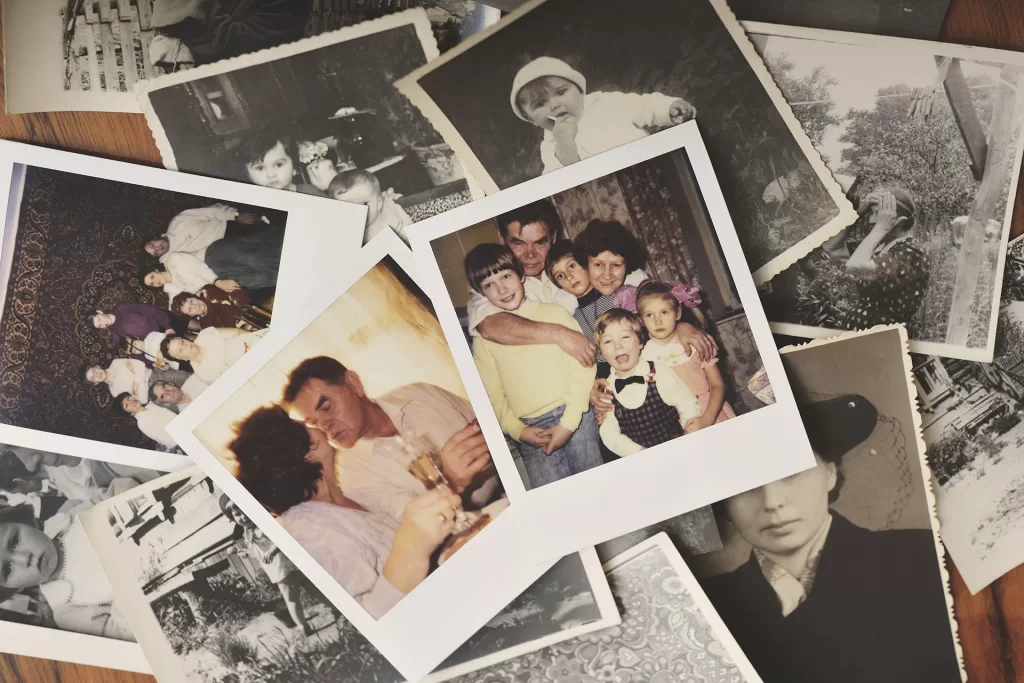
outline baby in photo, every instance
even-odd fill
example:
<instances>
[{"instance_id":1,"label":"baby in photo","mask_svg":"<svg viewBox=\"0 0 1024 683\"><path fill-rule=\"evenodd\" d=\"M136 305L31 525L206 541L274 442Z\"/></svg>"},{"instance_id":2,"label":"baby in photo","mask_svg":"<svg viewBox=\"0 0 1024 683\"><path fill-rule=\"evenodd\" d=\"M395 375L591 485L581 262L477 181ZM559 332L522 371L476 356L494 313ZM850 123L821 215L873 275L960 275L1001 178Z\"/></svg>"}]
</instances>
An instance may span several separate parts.
<instances>
[{"instance_id":1,"label":"baby in photo","mask_svg":"<svg viewBox=\"0 0 1024 683\"><path fill-rule=\"evenodd\" d=\"M251 138L244 146L242 159L247 176L252 183L260 186L287 190L322 197L326 194L314 186L304 182L299 171L299 154L297 144L289 135L272 132L263 132Z\"/></svg>"},{"instance_id":2,"label":"baby in photo","mask_svg":"<svg viewBox=\"0 0 1024 683\"><path fill-rule=\"evenodd\" d=\"M647 448L675 439L700 428L700 411L695 394L667 365L642 359L641 354L649 336L647 329L636 314L616 307L599 317L595 329L598 346L611 367L607 388L613 398L613 409L607 413L600 428L600 439L608 449L621 457L637 453Z\"/></svg>"},{"instance_id":3,"label":"baby in photo","mask_svg":"<svg viewBox=\"0 0 1024 683\"><path fill-rule=\"evenodd\" d=\"M334 199L367 206L368 210L366 226L363 242L365 244L386 228L391 228L405 243L409 242L405 229L413 223L411 218L395 200L392 192L383 192L378 178L372 173L362 170L341 171L331 182L328 191L329 196Z\"/></svg>"},{"instance_id":4,"label":"baby in photo","mask_svg":"<svg viewBox=\"0 0 1024 683\"><path fill-rule=\"evenodd\" d=\"M478 336L473 343L474 357L489 398L504 432L518 442L523 465L533 488L553 482L602 464L597 424L589 405L589 394L596 375L595 366L585 367L555 344L513 346L499 344ZM477 246L465 256L465 272L470 285L496 307L533 321L560 325L581 333L580 325L562 306L525 299L523 266L508 247L488 242Z\"/></svg>"},{"instance_id":5,"label":"baby in photo","mask_svg":"<svg viewBox=\"0 0 1024 683\"><path fill-rule=\"evenodd\" d=\"M680 124L695 118L697 109L683 99L658 93L587 92L587 80L582 74L560 59L545 56L534 60L522 68L514 79L511 94L511 107L518 118L545 130L540 152L546 173L647 136L651 131Z\"/></svg>"}]
</instances>

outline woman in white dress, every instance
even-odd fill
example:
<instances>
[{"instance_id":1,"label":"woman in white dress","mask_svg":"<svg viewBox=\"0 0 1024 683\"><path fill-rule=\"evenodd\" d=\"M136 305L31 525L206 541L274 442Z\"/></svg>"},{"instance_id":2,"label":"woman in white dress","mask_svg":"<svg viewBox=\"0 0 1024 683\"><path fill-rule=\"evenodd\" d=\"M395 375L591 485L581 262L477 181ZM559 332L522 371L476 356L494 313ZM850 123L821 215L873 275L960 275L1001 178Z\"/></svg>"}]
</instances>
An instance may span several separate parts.
<instances>
[{"instance_id":1,"label":"woman in white dress","mask_svg":"<svg viewBox=\"0 0 1024 683\"><path fill-rule=\"evenodd\" d=\"M164 289L170 303L180 292L198 293L204 287L211 284L228 293L241 289L241 284L233 280L218 279L217 274L201 260L191 254L182 252L172 252L165 256L163 262L164 270L153 270L145 275L143 281L146 286Z\"/></svg>"},{"instance_id":2,"label":"woman in white dress","mask_svg":"<svg viewBox=\"0 0 1024 683\"><path fill-rule=\"evenodd\" d=\"M133 359L114 359L108 368L104 369L98 366L91 366L86 370L85 379L94 384L106 383L112 396L117 396L123 393L128 393L137 398L143 403L147 403L150 383L152 372L141 360Z\"/></svg>"},{"instance_id":3,"label":"woman in white dress","mask_svg":"<svg viewBox=\"0 0 1024 683\"><path fill-rule=\"evenodd\" d=\"M228 445L239 463L237 478L262 504L277 515L280 523L374 618L380 618L429 575L432 556L455 529L455 512L463 506L460 497L442 485L411 500L397 524L390 516L371 513L346 497L335 480L335 449L323 433L291 419L283 408L276 405L257 409L235 427L236 438Z\"/></svg>"}]
</instances>

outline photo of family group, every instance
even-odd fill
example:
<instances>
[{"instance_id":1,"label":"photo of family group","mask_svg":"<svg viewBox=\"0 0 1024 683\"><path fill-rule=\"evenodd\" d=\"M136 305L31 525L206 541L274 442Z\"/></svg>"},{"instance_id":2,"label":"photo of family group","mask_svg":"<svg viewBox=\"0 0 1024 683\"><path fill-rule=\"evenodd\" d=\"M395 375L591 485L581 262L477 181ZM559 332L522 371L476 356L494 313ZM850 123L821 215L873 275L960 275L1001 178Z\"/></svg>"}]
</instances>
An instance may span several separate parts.
<instances>
[{"instance_id":1,"label":"photo of family group","mask_svg":"<svg viewBox=\"0 0 1024 683\"><path fill-rule=\"evenodd\" d=\"M155 81L149 84L147 113L169 168L362 204L369 210L364 241L389 228L407 241L406 229L413 223L472 200L464 171L450 148L424 117L393 86L394 79L423 65L438 52L425 12L406 12L344 30L320 41L306 42L256 55L244 66L202 68Z\"/></svg>"},{"instance_id":2,"label":"photo of family group","mask_svg":"<svg viewBox=\"0 0 1024 683\"><path fill-rule=\"evenodd\" d=\"M621 170L433 240L430 244L497 419L510 444L526 490L537 488L749 413L764 405L747 385L762 372L761 358L685 151L678 151Z\"/></svg>"},{"instance_id":3,"label":"photo of family group","mask_svg":"<svg viewBox=\"0 0 1024 683\"><path fill-rule=\"evenodd\" d=\"M132 632L78 520L79 514L90 507L161 476L160 472L125 465L37 450L16 445L0 444L0 622L15 623L126 641L133 641ZM39 638L53 638L40 633Z\"/></svg>"},{"instance_id":4,"label":"photo of family group","mask_svg":"<svg viewBox=\"0 0 1024 683\"><path fill-rule=\"evenodd\" d=\"M4 293L0 335L0 411L6 424L40 431L149 450L181 452L165 429L168 423L264 335L271 318L287 217L287 213L256 206L228 205L217 200L39 167L15 164L0 262Z\"/></svg>"},{"instance_id":5,"label":"photo of family group","mask_svg":"<svg viewBox=\"0 0 1024 683\"><path fill-rule=\"evenodd\" d=\"M762 300L775 332L811 338L898 322L907 325L912 351L984 362L992 361L1002 264L1012 216L1024 137L1024 111L1018 89L1024 70L1024 62L1018 54L992 50L980 53L953 46L912 44L894 39L755 24L753 40L794 111L858 211L860 217L771 281Z\"/></svg>"},{"instance_id":6,"label":"photo of family group","mask_svg":"<svg viewBox=\"0 0 1024 683\"><path fill-rule=\"evenodd\" d=\"M376 620L381 617L483 529L509 504L428 297L390 256L372 268L280 350L223 403L204 416L192 434L324 569Z\"/></svg>"}]
</instances>

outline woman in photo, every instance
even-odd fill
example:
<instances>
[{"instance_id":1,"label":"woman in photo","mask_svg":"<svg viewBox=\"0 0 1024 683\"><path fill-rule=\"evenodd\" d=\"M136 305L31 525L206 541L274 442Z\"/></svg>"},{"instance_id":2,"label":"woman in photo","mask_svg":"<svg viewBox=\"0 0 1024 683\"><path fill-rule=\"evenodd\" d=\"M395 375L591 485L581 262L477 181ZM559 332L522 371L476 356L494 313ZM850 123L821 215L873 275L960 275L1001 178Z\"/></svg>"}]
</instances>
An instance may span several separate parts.
<instances>
[{"instance_id":1,"label":"woman in photo","mask_svg":"<svg viewBox=\"0 0 1024 683\"><path fill-rule=\"evenodd\" d=\"M235 439L228 445L238 461L238 480L269 510L278 515L278 521L375 619L382 616L429 575L432 557L455 529L455 512L463 507L461 499L442 485L411 500L397 524L388 516L371 513L346 497L335 479L335 450L324 433L293 420L281 406L261 407L235 426Z\"/></svg>"},{"instance_id":2,"label":"woman in photo","mask_svg":"<svg viewBox=\"0 0 1024 683\"><path fill-rule=\"evenodd\" d=\"M749 560L736 570L707 580L703 587L765 683L904 683L908 681L956 683L960 680L945 601L935 541L931 530L897 530L873 531L856 526L828 506L839 497L844 481L842 458L870 436L879 418L876 408L863 396L849 395L802 405L800 411L817 463L813 468L729 498L720 504L723 515L752 549Z\"/></svg>"}]
</instances>

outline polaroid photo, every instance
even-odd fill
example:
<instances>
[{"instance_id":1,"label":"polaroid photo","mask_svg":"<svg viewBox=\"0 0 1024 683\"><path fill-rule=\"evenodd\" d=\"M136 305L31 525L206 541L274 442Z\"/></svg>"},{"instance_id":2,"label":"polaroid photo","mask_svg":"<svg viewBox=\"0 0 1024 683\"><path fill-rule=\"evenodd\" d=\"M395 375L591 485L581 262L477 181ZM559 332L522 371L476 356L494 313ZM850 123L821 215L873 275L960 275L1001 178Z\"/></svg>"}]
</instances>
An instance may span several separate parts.
<instances>
[{"instance_id":1,"label":"polaroid photo","mask_svg":"<svg viewBox=\"0 0 1024 683\"><path fill-rule=\"evenodd\" d=\"M131 112L141 111L132 89L142 81L274 47L395 12L398 7L423 6L442 52L500 19L500 10L468 0L416 0L400 3L348 3L339 11L338 4L309 0L249 3L244 6L222 0L203 2L196 0L8 0L4 5L7 113L77 110Z\"/></svg>"},{"instance_id":2,"label":"polaroid photo","mask_svg":"<svg viewBox=\"0 0 1024 683\"><path fill-rule=\"evenodd\" d=\"M624 11L619 0L533 0L496 25L396 83L455 149L458 158L488 195L696 117L713 160L748 263L759 285L816 247L857 216L797 122L724 0L650 0L635 11Z\"/></svg>"},{"instance_id":3,"label":"polaroid photo","mask_svg":"<svg viewBox=\"0 0 1024 683\"><path fill-rule=\"evenodd\" d=\"M286 324L313 282L336 271L359 246L365 207L285 193L8 142L0 142L0 204L5 218L0 257L0 442L164 471L182 469L190 463L167 432L166 425L229 365L264 335L269 322Z\"/></svg>"},{"instance_id":4,"label":"polaroid photo","mask_svg":"<svg viewBox=\"0 0 1024 683\"><path fill-rule=\"evenodd\" d=\"M486 198L420 224L413 236L413 249L510 499L523 502L524 531L534 548L550 559L633 531L813 465L812 456L740 247L696 124L691 122ZM766 406L747 388L750 379L765 373L775 391L775 403Z\"/></svg>"},{"instance_id":5,"label":"polaroid photo","mask_svg":"<svg viewBox=\"0 0 1024 683\"><path fill-rule=\"evenodd\" d=\"M394 79L435 59L440 53L425 9L409 10L274 49L155 79L139 87L139 98L167 168L363 204L368 211L364 243L383 230L391 229L408 243L407 228L418 221L470 201L474 197L464 171L453 151L422 115L393 85Z\"/></svg>"},{"instance_id":6,"label":"polaroid photo","mask_svg":"<svg viewBox=\"0 0 1024 683\"><path fill-rule=\"evenodd\" d=\"M729 0L729 5L741 22L760 22L829 30L872 34L937 41L951 0L900 0L896 2L889 0L831 0L827 2L816 2L812 0Z\"/></svg>"},{"instance_id":7,"label":"polaroid photo","mask_svg":"<svg viewBox=\"0 0 1024 683\"><path fill-rule=\"evenodd\" d=\"M371 680L380 683L401 683L404 679L218 487L198 467L171 475L119 498L108 500L84 517L86 530L116 586L117 597L160 683L215 683L243 669L250 681L308 680L308 671L315 670L319 680ZM603 572L592 551L564 558L468 641L425 681L442 681L621 622ZM155 514L154 497L175 501L173 516Z\"/></svg>"},{"instance_id":8,"label":"polaroid photo","mask_svg":"<svg viewBox=\"0 0 1024 683\"><path fill-rule=\"evenodd\" d=\"M163 472L95 459L39 450L10 442L0 444L0 651L11 654L69 661L87 665L149 673L150 669L140 647L135 642L125 614L78 520L82 511L162 476Z\"/></svg>"},{"instance_id":9,"label":"polaroid photo","mask_svg":"<svg viewBox=\"0 0 1024 683\"><path fill-rule=\"evenodd\" d=\"M1018 93L1024 70L1024 54L919 41L748 23L754 41L785 95L794 101L793 110L859 211L859 218L811 254L774 278L761 297L775 333L816 339L881 324L905 323L912 352L983 362L992 361L1002 272L1024 147L1024 106Z\"/></svg>"},{"instance_id":10,"label":"polaroid photo","mask_svg":"<svg viewBox=\"0 0 1024 683\"><path fill-rule=\"evenodd\" d=\"M621 626L570 640L459 679L460 683L499 681L507 683L533 683L545 675L551 681L712 681L716 683L761 683L761 678L717 614L684 560L665 534L659 534L622 553L604 565L615 600L623 607Z\"/></svg>"},{"instance_id":11,"label":"polaroid photo","mask_svg":"<svg viewBox=\"0 0 1024 683\"><path fill-rule=\"evenodd\" d=\"M269 335L169 427L183 448L401 673L414 681L430 672L551 566L523 537L515 508L510 509L503 478L496 470L459 373L408 249L394 233L386 230L360 251L358 262L339 277L324 280L286 332ZM458 596L458 610L451 610L452 596Z\"/></svg>"},{"instance_id":12,"label":"polaroid photo","mask_svg":"<svg viewBox=\"0 0 1024 683\"><path fill-rule=\"evenodd\" d=\"M715 505L726 549L696 558L690 563L716 609L764 680L773 683L807 680L891 683L919 680L940 683L959 683L966 680L937 520L916 405L905 328L897 324L782 349L782 360L795 393L816 458L815 468L725 499Z\"/></svg>"},{"instance_id":13,"label":"polaroid photo","mask_svg":"<svg viewBox=\"0 0 1024 683\"><path fill-rule=\"evenodd\" d=\"M1024 513L1020 498L1024 475L1017 470L1024 459L1024 432L1020 425L1020 403L1024 398L1024 374L1020 350L1024 341L1024 239L1018 238L1008 246L993 363L979 363L932 356L915 356L913 368L929 462L937 487L936 494L942 539L972 595L1024 562L1021 546L1024 536L1020 529Z\"/></svg>"}]
</instances>

